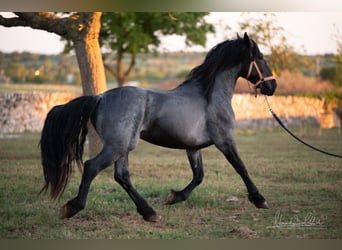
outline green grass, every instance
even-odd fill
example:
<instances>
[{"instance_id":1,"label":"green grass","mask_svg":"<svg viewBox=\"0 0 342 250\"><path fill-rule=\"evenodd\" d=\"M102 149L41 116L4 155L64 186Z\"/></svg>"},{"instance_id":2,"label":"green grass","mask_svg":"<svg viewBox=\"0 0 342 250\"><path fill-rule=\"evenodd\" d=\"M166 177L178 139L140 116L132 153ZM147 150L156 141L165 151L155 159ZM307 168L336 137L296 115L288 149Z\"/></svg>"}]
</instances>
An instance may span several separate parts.
<instances>
[{"instance_id":1,"label":"green grass","mask_svg":"<svg viewBox=\"0 0 342 250\"><path fill-rule=\"evenodd\" d=\"M80 179L80 172L76 171L60 202L51 202L47 196L38 195L43 183L43 179L38 144L40 134L30 133L20 134L19 138L0 138L0 239L16 238L55 239L94 238L151 239L176 239L259 238L342 238L342 160L323 155L306 148L292 139L279 128L254 130L236 130L236 138L240 154L245 163L252 178L272 208L268 210L258 210L248 201L245 187L240 178L216 148L212 147L203 150L205 177L203 182L191 195L187 201L171 206L163 206L163 201L170 189L181 189L190 181L192 174L184 152L180 150L169 150L141 142L136 150L130 154L130 169L132 181L136 188L162 217L162 221L155 223L145 222L136 212L134 204L123 190L113 179L113 167L106 169L93 182L88 199L87 207L72 219L62 220L58 219L60 206L76 195ZM342 154L342 135L339 129L322 130L313 128L294 131L308 142L329 151ZM238 200L232 203L226 200L235 196ZM311 221L315 226L303 227L303 220L307 226ZM280 216L283 224L278 228ZM320 222L322 228L316 227Z\"/></svg>"}]
</instances>

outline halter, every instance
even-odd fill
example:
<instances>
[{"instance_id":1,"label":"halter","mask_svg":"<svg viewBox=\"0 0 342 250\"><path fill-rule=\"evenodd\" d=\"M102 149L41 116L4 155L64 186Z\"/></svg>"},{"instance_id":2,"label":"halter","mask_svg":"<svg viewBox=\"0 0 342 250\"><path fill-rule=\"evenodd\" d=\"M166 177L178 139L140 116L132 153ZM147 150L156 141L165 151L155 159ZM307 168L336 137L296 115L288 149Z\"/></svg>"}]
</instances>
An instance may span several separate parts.
<instances>
[{"instance_id":1,"label":"halter","mask_svg":"<svg viewBox=\"0 0 342 250\"><path fill-rule=\"evenodd\" d=\"M254 66L258 74L259 78L258 83L257 81L254 85L254 87L256 94L257 94L256 90L260 84L261 84L266 81L273 80L275 80L275 77L273 75L265 77L264 78L255 60L253 59L250 64L248 72L246 77L247 81L251 74Z\"/></svg>"}]
</instances>

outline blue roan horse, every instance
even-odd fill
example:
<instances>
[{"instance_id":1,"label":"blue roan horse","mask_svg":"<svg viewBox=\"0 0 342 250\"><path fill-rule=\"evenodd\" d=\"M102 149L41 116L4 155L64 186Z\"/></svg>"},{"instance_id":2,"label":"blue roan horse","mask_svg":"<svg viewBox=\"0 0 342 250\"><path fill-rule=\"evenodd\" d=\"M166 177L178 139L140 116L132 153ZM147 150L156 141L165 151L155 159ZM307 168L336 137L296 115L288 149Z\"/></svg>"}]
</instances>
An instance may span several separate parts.
<instances>
[{"instance_id":1,"label":"blue roan horse","mask_svg":"<svg viewBox=\"0 0 342 250\"><path fill-rule=\"evenodd\" d=\"M245 33L243 38L224 41L210 50L202 64L194 68L183 83L174 89L166 91L150 90L132 87L125 87L113 89L96 96L85 96L77 98L64 105L56 106L48 113L41 136L41 152L45 183L42 191L47 191L50 186L51 196L54 200L61 196L69 180L74 162L82 163L83 146L87 132L87 123L90 119L104 145L101 152L95 157L85 162L82 179L77 196L66 203L61 210L61 218L70 218L85 207L88 191L94 177L102 170L114 164L114 179L123 187L135 204L138 212L147 221L156 221L160 218L140 194L136 191L131 182L128 169L128 155L137 145L139 138L154 144L166 147L186 150L193 174L193 179L183 190L177 191L172 190L165 200L165 204L173 204L187 199L193 189L203 181L203 171L201 149L214 144L223 154L241 177L247 187L249 200L258 208L268 208L267 203L250 178L244 165L237 152L233 136L233 132L235 119L231 101L237 78L243 77L255 84L255 88L259 88L262 94L272 95L276 88L276 82L259 49L254 41Z\"/></svg>"}]
</instances>

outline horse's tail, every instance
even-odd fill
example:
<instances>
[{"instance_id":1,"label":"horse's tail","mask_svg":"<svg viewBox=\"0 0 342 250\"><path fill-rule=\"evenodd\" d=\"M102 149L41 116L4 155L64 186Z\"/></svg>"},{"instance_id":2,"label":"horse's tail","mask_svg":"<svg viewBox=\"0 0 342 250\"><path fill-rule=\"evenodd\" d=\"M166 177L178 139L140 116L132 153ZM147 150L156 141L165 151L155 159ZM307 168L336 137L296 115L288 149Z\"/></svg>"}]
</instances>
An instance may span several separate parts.
<instances>
[{"instance_id":1,"label":"horse's tail","mask_svg":"<svg viewBox=\"0 0 342 250\"><path fill-rule=\"evenodd\" d=\"M66 104L53 107L49 112L46 118L43 128L40 141L41 155L45 184L40 192L46 192L50 185L50 195L52 199L56 199L62 195L69 180L74 163L75 161L79 167L82 166L83 147L87 133L87 123L96 108L99 101L99 96L83 96L73 100Z\"/></svg>"}]
</instances>

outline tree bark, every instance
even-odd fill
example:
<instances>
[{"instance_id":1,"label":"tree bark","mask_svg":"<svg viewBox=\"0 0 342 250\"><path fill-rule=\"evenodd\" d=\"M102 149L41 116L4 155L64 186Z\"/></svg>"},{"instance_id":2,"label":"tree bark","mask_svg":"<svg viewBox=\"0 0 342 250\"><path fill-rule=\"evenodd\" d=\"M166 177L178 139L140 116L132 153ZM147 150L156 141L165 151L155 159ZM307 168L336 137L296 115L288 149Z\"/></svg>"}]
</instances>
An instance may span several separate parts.
<instances>
[{"instance_id":1,"label":"tree bark","mask_svg":"<svg viewBox=\"0 0 342 250\"><path fill-rule=\"evenodd\" d=\"M82 83L83 93L85 95L95 95L104 92L106 89L106 83L105 74L102 56L99 42L100 22L101 12L95 12L87 15L83 13L84 17L79 17L84 20L85 27L79 27L80 33L72 38L74 44L77 60L79 65Z\"/></svg>"}]
</instances>

